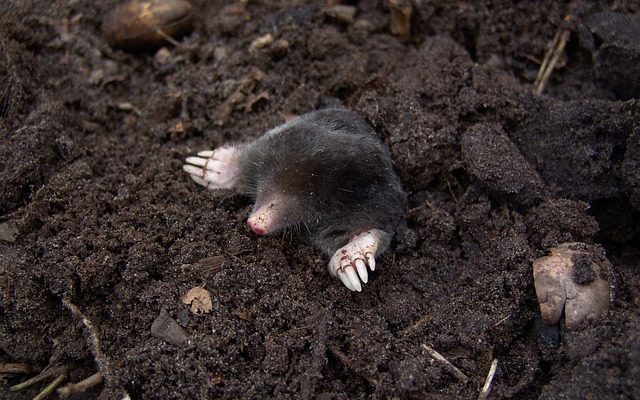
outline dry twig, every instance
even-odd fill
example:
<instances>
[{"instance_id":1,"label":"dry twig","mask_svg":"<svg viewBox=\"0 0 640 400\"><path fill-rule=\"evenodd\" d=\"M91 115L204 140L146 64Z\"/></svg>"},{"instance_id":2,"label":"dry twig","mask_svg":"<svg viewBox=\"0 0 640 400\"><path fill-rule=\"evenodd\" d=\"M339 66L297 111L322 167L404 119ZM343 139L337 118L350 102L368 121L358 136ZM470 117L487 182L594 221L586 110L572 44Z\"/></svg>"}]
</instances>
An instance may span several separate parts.
<instances>
[{"instance_id":1,"label":"dry twig","mask_svg":"<svg viewBox=\"0 0 640 400\"><path fill-rule=\"evenodd\" d=\"M457 379L466 384L470 380L468 376L467 376L460 370L456 367L443 356L432 348L422 343L422 348L426 350L433 358L442 363L445 368L457 378Z\"/></svg>"},{"instance_id":2,"label":"dry twig","mask_svg":"<svg viewBox=\"0 0 640 400\"><path fill-rule=\"evenodd\" d=\"M478 400L483 400L487 399L488 395L489 395L498 364L498 359L493 359L492 363L487 376L484 384L478 397Z\"/></svg>"},{"instance_id":3,"label":"dry twig","mask_svg":"<svg viewBox=\"0 0 640 400\"><path fill-rule=\"evenodd\" d=\"M534 83L534 94L539 95L543 92L546 85L558 61L564 50L571 33L569 26L574 17L570 14L564 17L564 20L552 41L541 65L536 79Z\"/></svg>"},{"instance_id":4,"label":"dry twig","mask_svg":"<svg viewBox=\"0 0 640 400\"><path fill-rule=\"evenodd\" d=\"M29 365L25 363L0 363L0 374L24 374L32 372L33 368Z\"/></svg>"},{"instance_id":5,"label":"dry twig","mask_svg":"<svg viewBox=\"0 0 640 400\"><path fill-rule=\"evenodd\" d=\"M67 398L75 394L82 393L95 386L103 382L103 378L102 373L98 372L83 380L79 382L67 385L57 390L58 395L63 398Z\"/></svg>"}]
</instances>

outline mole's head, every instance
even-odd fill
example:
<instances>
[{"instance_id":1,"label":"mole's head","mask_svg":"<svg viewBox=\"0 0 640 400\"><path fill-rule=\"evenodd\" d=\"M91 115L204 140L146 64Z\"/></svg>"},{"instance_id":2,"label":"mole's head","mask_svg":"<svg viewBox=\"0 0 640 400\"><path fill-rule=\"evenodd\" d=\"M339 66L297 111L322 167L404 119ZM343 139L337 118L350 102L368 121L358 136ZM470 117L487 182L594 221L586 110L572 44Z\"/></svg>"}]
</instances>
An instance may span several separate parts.
<instances>
[{"instance_id":1,"label":"mole's head","mask_svg":"<svg viewBox=\"0 0 640 400\"><path fill-rule=\"evenodd\" d=\"M297 230L304 229L309 232L331 219L333 213L342 211L343 207L348 201L343 196L353 194L337 191L333 187L339 179L321 171L330 168L323 164L316 165L315 161L292 161L290 156L289 163L286 167L272 169L269 173L262 174L254 187L253 195L255 203L247 221L248 226L256 235L264 235L277 231L290 228Z\"/></svg>"},{"instance_id":2,"label":"mole's head","mask_svg":"<svg viewBox=\"0 0 640 400\"><path fill-rule=\"evenodd\" d=\"M253 208L247 220L247 224L251 231L258 235L264 235L293 226L297 226L304 223L305 217L300 199L296 195L292 196L281 192L271 192L257 197Z\"/></svg>"},{"instance_id":3,"label":"mole's head","mask_svg":"<svg viewBox=\"0 0 640 400\"><path fill-rule=\"evenodd\" d=\"M256 200L247 222L250 229L259 236L287 228L304 229L313 235L320 231L333 230L335 223L341 223L348 219L353 220L357 214L369 219L368 205L373 204L373 209L383 209L374 205L376 197L385 198L385 190L395 183L390 161L380 145L372 136L350 133L341 134L320 129L314 126L308 127L297 126L275 134L267 134L250 145L243 156L243 192ZM361 225L371 225L365 221Z\"/></svg>"}]
</instances>

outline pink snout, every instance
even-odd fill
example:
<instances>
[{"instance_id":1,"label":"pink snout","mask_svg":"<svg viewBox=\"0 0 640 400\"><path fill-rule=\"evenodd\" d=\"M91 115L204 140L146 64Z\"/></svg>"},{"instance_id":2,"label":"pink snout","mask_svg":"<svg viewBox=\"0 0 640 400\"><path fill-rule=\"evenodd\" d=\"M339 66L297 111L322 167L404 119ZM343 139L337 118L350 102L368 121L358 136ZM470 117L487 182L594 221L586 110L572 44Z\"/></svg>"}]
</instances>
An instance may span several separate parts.
<instances>
[{"instance_id":1,"label":"pink snout","mask_svg":"<svg viewBox=\"0 0 640 400\"><path fill-rule=\"evenodd\" d=\"M264 223L257 218L251 218L247 219L247 224L251 231L260 236L265 235L267 232L266 225L265 227Z\"/></svg>"},{"instance_id":2,"label":"pink snout","mask_svg":"<svg viewBox=\"0 0 640 400\"><path fill-rule=\"evenodd\" d=\"M260 236L265 235L273 231L277 224L277 220L278 216L276 203L272 202L268 202L267 204L260 206L253 210L247 221L247 224L251 231Z\"/></svg>"}]
</instances>

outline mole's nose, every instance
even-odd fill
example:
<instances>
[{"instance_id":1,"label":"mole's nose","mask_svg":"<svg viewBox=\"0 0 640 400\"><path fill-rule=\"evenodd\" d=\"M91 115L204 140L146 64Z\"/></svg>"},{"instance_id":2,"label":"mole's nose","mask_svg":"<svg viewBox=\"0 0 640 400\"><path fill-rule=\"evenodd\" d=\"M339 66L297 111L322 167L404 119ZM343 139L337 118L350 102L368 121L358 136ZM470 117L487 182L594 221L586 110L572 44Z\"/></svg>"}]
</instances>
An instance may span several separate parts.
<instances>
[{"instance_id":1,"label":"mole's nose","mask_svg":"<svg viewBox=\"0 0 640 400\"><path fill-rule=\"evenodd\" d=\"M258 218L250 218L247 220L247 224L251 231L260 236L265 235L267 232L266 226L264 226L264 223Z\"/></svg>"},{"instance_id":2,"label":"mole's nose","mask_svg":"<svg viewBox=\"0 0 640 400\"><path fill-rule=\"evenodd\" d=\"M254 206L255 208L249 216L247 223L248 227L257 235L265 235L275 230L273 229L277 226L278 210L277 202L271 201L272 202L267 202L263 205Z\"/></svg>"}]
</instances>

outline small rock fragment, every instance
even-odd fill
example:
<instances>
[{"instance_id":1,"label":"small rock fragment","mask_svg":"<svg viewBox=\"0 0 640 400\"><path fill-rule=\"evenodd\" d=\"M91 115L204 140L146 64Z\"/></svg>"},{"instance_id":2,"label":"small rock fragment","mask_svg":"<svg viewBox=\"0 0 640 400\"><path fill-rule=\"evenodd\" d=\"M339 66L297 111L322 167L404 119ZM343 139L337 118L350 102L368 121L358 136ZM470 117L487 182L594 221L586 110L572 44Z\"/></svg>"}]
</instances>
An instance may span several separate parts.
<instances>
[{"instance_id":1,"label":"small rock fragment","mask_svg":"<svg viewBox=\"0 0 640 400\"><path fill-rule=\"evenodd\" d=\"M181 301L185 304L191 305L191 312L195 314L202 313L207 313L211 312L212 308L212 302L210 293L202 287L194 287L181 297Z\"/></svg>"},{"instance_id":2,"label":"small rock fragment","mask_svg":"<svg viewBox=\"0 0 640 400\"><path fill-rule=\"evenodd\" d=\"M535 260L533 264L534 283L543 321L547 324L553 325L558 323L564 311L567 330L574 330L580 327L583 323L596 321L606 315L610 300L610 285L603 277L610 269L610 264L604 255L604 251L599 247L576 242L562 244L550 250L550 255Z\"/></svg>"},{"instance_id":3,"label":"small rock fragment","mask_svg":"<svg viewBox=\"0 0 640 400\"><path fill-rule=\"evenodd\" d=\"M154 57L154 61L158 64L160 65L164 65L168 63L171 57L171 52L165 47L161 47L156 53Z\"/></svg>"},{"instance_id":4,"label":"small rock fragment","mask_svg":"<svg viewBox=\"0 0 640 400\"><path fill-rule=\"evenodd\" d=\"M413 8L410 0L388 0L388 5L391 12L390 30L392 34L400 37L404 39L409 39L411 36L411 19Z\"/></svg>"},{"instance_id":5,"label":"small rock fragment","mask_svg":"<svg viewBox=\"0 0 640 400\"><path fill-rule=\"evenodd\" d=\"M254 53L261 49L266 47L270 45L274 42L274 36L270 33L268 33L264 35L257 38L250 44L249 51L250 53Z\"/></svg>"},{"instance_id":6,"label":"small rock fragment","mask_svg":"<svg viewBox=\"0 0 640 400\"><path fill-rule=\"evenodd\" d=\"M335 6L328 7L323 10L323 13L329 17L334 19L340 22L345 24L350 25L354 23L356 11L356 7L344 5L333 5Z\"/></svg>"},{"instance_id":7,"label":"small rock fragment","mask_svg":"<svg viewBox=\"0 0 640 400\"><path fill-rule=\"evenodd\" d=\"M130 0L121 4L106 16L102 28L104 38L110 45L128 50L153 49L161 46L186 33L191 30L193 21L192 7L187 1L181 0Z\"/></svg>"},{"instance_id":8,"label":"small rock fragment","mask_svg":"<svg viewBox=\"0 0 640 400\"><path fill-rule=\"evenodd\" d=\"M104 77L104 70L99 68L91 71L87 80L88 83L94 85L98 85L103 81Z\"/></svg>"},{"instance_id":9,"label":"small rock fragment","mask_svg":"<svg viewBox=\"0 0 640 400\"><path fill-rule=\"evenodd\" d=\"M152 336L159 338L169 343L180 346L190 345L190 341L186 332L169 314L165 308L162 308L158 316L154 321L151 327L151 332Z\"/></svg>"},{"instance_id":10,"label":"small rock fragment","mask_svg":"<svg viewBox=\"0 0 640 400\"><path fill-rule=\"evenodd\" d=\"M3 241L11 243L15 241L18 235L19 230L17 224L11 221L8 221L0 223L0 241Z\"/></svg>"},{"instance_id":11,"label":"small rock fragment","mask_svg":"<svg viewBox=\"0 0 640 400\"><path fill-rule=\"evenodd\" d=\"M125 111L131 111L138 115L141 115L141 111L135 106L132 103L128 102L121 102L117 104L117 108L120 110Z\"/></svg>"}]
</instances>

